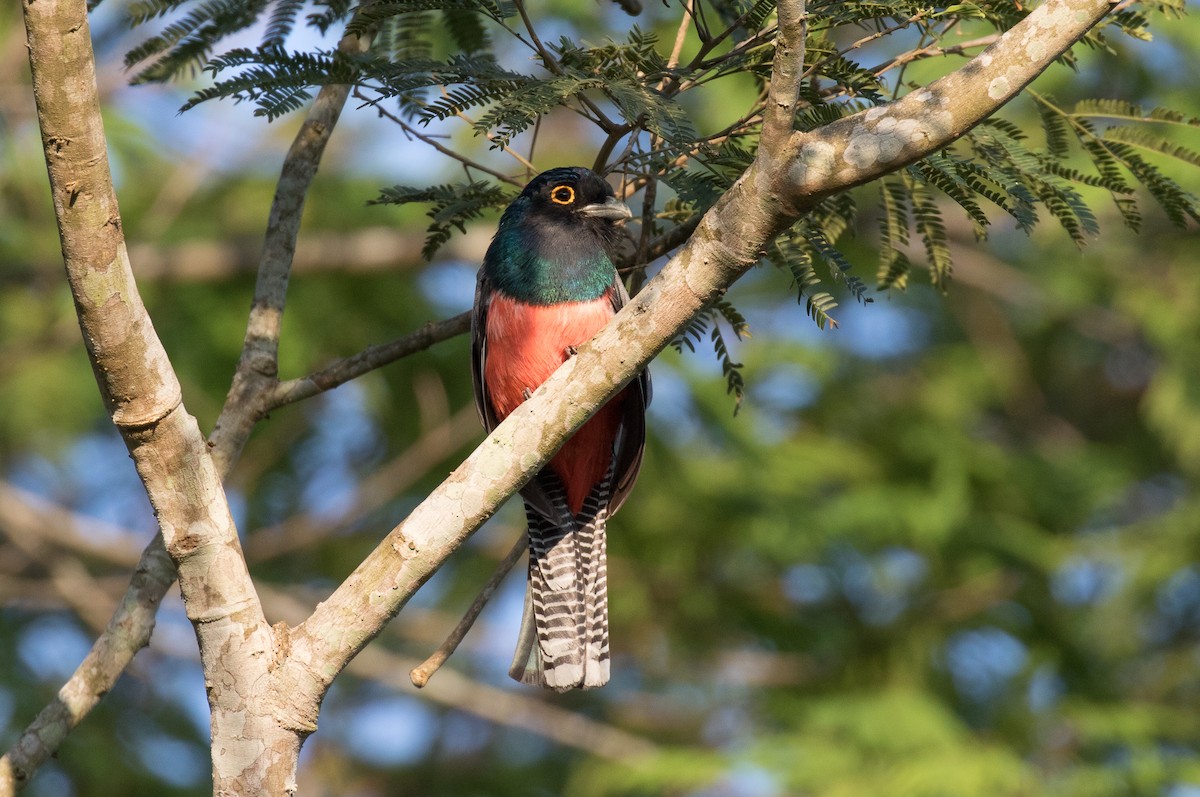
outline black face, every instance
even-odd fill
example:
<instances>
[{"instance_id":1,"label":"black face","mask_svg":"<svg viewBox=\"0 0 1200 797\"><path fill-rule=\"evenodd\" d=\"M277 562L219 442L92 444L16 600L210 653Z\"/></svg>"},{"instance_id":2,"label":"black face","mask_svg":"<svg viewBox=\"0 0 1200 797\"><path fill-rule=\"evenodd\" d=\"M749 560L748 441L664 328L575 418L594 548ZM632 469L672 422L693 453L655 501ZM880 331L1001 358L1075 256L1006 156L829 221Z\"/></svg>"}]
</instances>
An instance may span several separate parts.
<instances>
[{"instance_id":1,"label":"black face","mask_svg":"<svg viewBox=\"0 0 1200 797\"><path fill-rule=\"evenodd\" d=\"M523 195L530 197L535 208L551 214L575 215L583 208L594 205L602 205L616 195L610 185L591 170L580 167L564 167L546 171L534 178L523 191Z\"/></svg>"},{"instance_id":2,"label":"black face","mask_svg":"<svg viewBox=\"0 0 1200 797\"><path fill-rule=\"evenodd\" d=\"M615 197L613 189L596 174L584 167L552 169L535 177L502 215L497 233L485 257L483 270L496 289L512 297L536 304L595 300L610 289L615 278L612 251L620 234L619 225L631 216L630 209Z\"/></svg>"}]
</instances>

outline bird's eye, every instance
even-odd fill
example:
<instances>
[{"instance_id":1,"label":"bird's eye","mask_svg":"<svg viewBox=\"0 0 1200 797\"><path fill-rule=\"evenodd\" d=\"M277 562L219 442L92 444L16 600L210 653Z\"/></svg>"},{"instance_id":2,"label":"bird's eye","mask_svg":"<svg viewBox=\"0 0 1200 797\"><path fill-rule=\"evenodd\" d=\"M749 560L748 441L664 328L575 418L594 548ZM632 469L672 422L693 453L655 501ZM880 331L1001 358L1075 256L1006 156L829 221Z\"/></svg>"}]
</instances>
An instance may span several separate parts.
<instances>
[{"instance_id":1,"label":"bird's eye","mask_svg":"<svg viewBox=\"0 0 1200 797\"><path fill-rule=\"evenodd\" d=\"M561 185L556 187L550 192L550 200L556 204L565 205L571 205L575 200L575 193L572 187L565 185Z\"/></svg>"}]
</instances>

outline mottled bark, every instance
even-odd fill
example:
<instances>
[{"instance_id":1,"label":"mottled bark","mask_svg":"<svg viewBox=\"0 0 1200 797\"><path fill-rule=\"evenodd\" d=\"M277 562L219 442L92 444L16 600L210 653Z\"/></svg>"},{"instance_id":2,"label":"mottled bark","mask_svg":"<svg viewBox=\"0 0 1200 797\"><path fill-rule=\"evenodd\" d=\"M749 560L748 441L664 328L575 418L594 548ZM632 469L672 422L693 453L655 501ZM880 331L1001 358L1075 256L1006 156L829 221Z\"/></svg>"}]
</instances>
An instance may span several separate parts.
<instances>
[{"instance_id":1,"label":"mottled bark","mask_svg":"<svg viewBox=\"0 0 1200 797\"><path fill-rule=\"evenodd\" d=\"M158 519L165 549L177 566L185 607L196 628L213 714L215 783L233 785L229 793L279 794L293 776L300 741L294 731L282 729L254 692L273 662L275 646L245 566L220 479L203 435L182 403L180 386L139 296L130 267L108 163L85 3L78 1L35 0L23 4L36 103L66 271L85 344L111 419L126 443ZM27 763L6 770L15 776L27 774ZM263 766L264 747L275 752Z\"/></svg>"},{"instance_id":2,"label":"mottled bark","mask_svg":"<svg viewBox=\"0 0 1200 797\"><path fill-rule=\"evenodd\" d=\"M349 578L292 634L292 655L281 667L295 699L317 700L353 655L382 629L441 562L553 456L564 440L678 335L685 325L746 272L773 238L826 195L873 179L942 148L997 110L1109 12L1108 0L1050 0L963 68L927 88L882 108L866 111L811 133L794 132L774 130L774 146L764 146L752 166L704 218L683 248L610 323L511 415L365 559ZM781 28L796 31L802 24L802 4L781 2ZM771 99L795 103L791 88L774 92ZM789 66L777 65L776 76Z\"/></svg>"},{"instance_id":3,"label":"mottled bark","mask_svg":"<svg viewBox=\"0 0 1200 797\"><path fill-rule=\"evenodd\" d=\"M159 519L165 549L176 564L188 613L196 628L212 708L214 788L216 794L274 795L293 792L297 751L315 726L320 703L333 679L455 549L552 456L565 439L753 264L772 239L826 195L878 177L945 146L1003 105L1108 11L1107 0L1050 0L961 70L890 105L866 111L807 134L791 130L803 45L803 2L780 2L780 39L760 152L749 170L703 219L685 246L615 319L502 424L296 629L268 627L249 578L221 485L222 468L236 457L253 422L246 412L273 393L282 398L274 367L290 250L283 240L281 259L261 277L243 360L230 402L244 410L216 434L219 462L183 405L179 386L134 286L108 169L83 0L27 0L24 4L38 109L67 272L88 351L114 423L124 437ZM18 765L11 751L0 764L0 795L38 763ZM271 236L285 223L274 218ZM306 187L312 172L297 177Z\"/></svg>"}]
</instances>

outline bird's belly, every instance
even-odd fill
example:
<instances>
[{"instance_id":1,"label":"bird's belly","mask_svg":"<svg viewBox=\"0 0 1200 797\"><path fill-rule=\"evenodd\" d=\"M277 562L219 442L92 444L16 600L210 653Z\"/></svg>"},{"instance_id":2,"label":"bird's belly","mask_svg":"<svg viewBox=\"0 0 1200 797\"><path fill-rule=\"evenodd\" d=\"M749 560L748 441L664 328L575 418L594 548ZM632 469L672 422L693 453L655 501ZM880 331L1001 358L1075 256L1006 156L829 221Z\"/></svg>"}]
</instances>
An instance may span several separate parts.
<instances>
[{"instance_id":1,"label":"bird's belly","mask_svg":"<svg viewBox=\"0 0 1200 797\"><path fill-rule=\"evenodd\" d=\"M607 295L593 301L543 305L532 305L495 294L488 307L487 326L487 356L485 366L485 377L495 412L502 419L524 401L526 391L536 390L568 357L568 348L579 346L591 339L613 316L612 304Z\"/></svg>"},{"instance_id":2,"label":"bird's belly","mask_svg":"<svg viewBox=\"0 0 1200 797\"><path fill-rule=\"evenodd\" d=\"M576 347L590 340L615 314L607 294L594 301L551 305L531 305L495 294L488 307L487 326L487 351L484 377L496 417L502 420L525 400L526 391L533 392L568 358L568 347ZM624 398L620 397L603 408L568 441L550 463L550 467L563 481L572 512L578 513L587 494L603 476L611 461L613 445L620 422L619 402Z\"/></svg>"}]
</instances>

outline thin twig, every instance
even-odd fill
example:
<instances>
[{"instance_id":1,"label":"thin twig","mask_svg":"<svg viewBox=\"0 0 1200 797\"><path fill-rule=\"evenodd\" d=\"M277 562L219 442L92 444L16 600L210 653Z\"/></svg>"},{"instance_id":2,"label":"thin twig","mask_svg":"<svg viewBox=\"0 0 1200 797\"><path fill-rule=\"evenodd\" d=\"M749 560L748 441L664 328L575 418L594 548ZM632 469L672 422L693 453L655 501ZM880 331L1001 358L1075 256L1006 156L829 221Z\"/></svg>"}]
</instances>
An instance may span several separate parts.
<instances>
[{"instance_id":1,"label":"thin twig","mask_svg":"<svg viewBox=\"0 0 1200 797\"><path fill-rule=\"evenodd\" d=\"M703 43L701 47L688 66L693 69L700 68L705 62L705 56L716 48L738 28L742 26L754 10L754 6L752 4L743 14L736 19L715 37L708 36L700 18L696 19L698 33ZM703 4L698 9L703 17ZM764 33L760 30L759 34Z\"/></svg>"},{"instance_id":2,"label":"thin twig","mask_svg":"<svg viewBox=\"0 0 1200 797\"><path fill-rule=\"evenodd\" d=\"M645 263L644 254L654 227L657 180L652 167L646 177L643 199L642 222L635 258L636 262ZM694 11L694 0L686 0L671 52L666 65L666 75L658 82L657 91L663 94L674 80L672 73L678 66ZM631 274L628 287L631 296L636 294L645 280L644 269ZM638 139L637 133L631 136L625 152L619 160L624 160L632 151ZM651 132L648 150L652 154L658 145L659 137Z\"/></svg>"},{"instance_id":3,"label":"thin twig","mask_svg":"<svg viewBox=\"0 0 1200 797\"><path fill-rule=\"evenodd\" d=\"M857 40L827 57L816 62L804 72L803 77L808 78L815 74L823 67L835 60L843 57L849 53L879 39L904 29L927 16L926 12L921 11L891 26L887 26Z\"/></svg>"},{"instance_id":4,"label":"thin twig","mask_svg":"<svg viewBox=\"0 0 1200 797\"><path fill-rule=\"evenodd\" d=\"M96 705L101 697L108 692L137 652L148 644L161 600L175 580L176 570L163 545L161 535L156 534L143 553L117 610L82 662L50 703L43 708L0 759L0 793L6 786L24 784L45 760L56 753L68 735Z\"/></svg>"},{"instance_id":5,"label":"thin twig","mask_svg":"<svg viewBox=\"0 0 1200 797\"><path fill-rule=\"evenodd\" d=\"M952 55L966 55L968 51L989 46L999 38L999 33L982 37L947 47L933 46L910 50L866 70L878 77L899 66L903 66L911 62L922 59Z\"/></svg>"},{"instance_id":6,"label":"thin twig","mask_svg":"<svg viewBox=\"0 0 1200 797\"><path fill-rule=\"evenodd\" d=\"M593 171L603 174L609 171L607 161L619 140L636 129L634 125L624 124L610 132L596 154L593 165ZM630 138L631 142L636 137L636 133Z\"/></svg>"},{"instance_id":7,"label":"thin twig","mask_svg":"<svg viewBox=\"0 0 1200 797\"><path fill-rule=\"evenodd\" d=\"M353 96L374 107L380 117L385 118L400 126L404 133L432 147L439 152L461 163L466 167L477 170L490 175L504 182L520 187L524 187L524 182L478 162L439 143L435 138L421 132L379 104L380 98L371 99L365 96L360 88L356 87L353 92ZM529 162L525 161L523 165Z\"/></svg>"},{"instance_id":8,"label":"thin twig","mask_svg":"<svg viewBox=\"0 0 1200 797\"><path fill-rule=\"evenodd\" d=\"M523 532L503 560L499 564L489 580L482 589L460 621L437 650L421 664L410 671L410 678L414 686L421 689L427 684L431 676L436 673L455 651L505 577L525 552L528 546L528 532Z\"/></svg>"},{"instance_id":9,"label":"thin twig","mask_svg":"<svg viewBox=\"0 0 1200 797\"><path fill-rule=\"evenodd\" d=\"M510 155L529 171L536 173L537 169L531 162L518 152L507 145L501 142L489 131L484 130L483 134L489 141L498 145L505 153ZM474 128L478 129L476 121L462 110L457 110L454 115ZM443 85L440 89L444 97L449 95Z\"/></svg>"},{"instance_id":10,"label":"thin twig","mask_svg":"<svg viewBox=\"0 0 1200 797\"><path fill-rule=\"evenodd\" d=\"M678 66L692 15L694 0L686 0L683 11L683 15L676 33L672 51L668 59L667 66L667 71L674 70ZM659 82L659 91L663 89L668 77Z\"/></svg>"},{"instance_id":11,"label":"thin twig","mask_svg":"<svg viewBox=\"0 0 1200 797\"><path fill-rule=\"evenodd\" d=\"M437 322L430 322L414 332L384 344L370 346L353 356L338 360L321 370L305 377L296 378L277 383L262 400L262 412L266 413L285 405L304 399L333 388L375 369L428 348L433 345L466 332L470 325L470 312L465 312L449 319Z\"/></svg>"},{"instance_id":12,"label":"thin twig","mask_svg":"<svg viewBox=\"0 0 1200 797\"><path fill-rule=\"evenodd\" d=\"M563 75L562 67L550 51L542 42L526 10L523 0L513 0L515 5L532 42L533 47L543 62L548 71L556 75ZM606 132L611 134L619 125L602 112L596 104L581 94L576 96L581 103L595 115L595 120Z\"/></svg>"},{"instance_id":13,"label":"thin twig","mask_svg":"<svg viewBox=\"0 0 1200 797\"><path fill-rule=\"evenodd\" d=\"M538 116L534 122L533 129L529 146L529 153L527 157L528 162L533 163L534 157L542 121L542 117ZM526 174L526 180L531 179L536 175L532 169L527 169Z\"/></svg>"},{"instance_id":14,"label":"thin twig","mask_svg":"<svg viewBox=\"0 0 1200 797\"><path fill-rule=\"evenodd\" d=\"M656 752L657 746L651 741L613 725L536 698L525 692L503 689L478 682L451 668L446 668L440 676L419 693L420 698L479 717L502 727L517 728L547 739L556 744L581 751L589 755L626 763L635 758ZM410 658L391 652L383 645L376 644L363 649L348 665L348 671L361 678L368 678L410 694L413 687L405 675L417 663ZM300 623L310 608L291 594L264 584L261 590L262 598L270 613L291 624Z\"/></svg>"}]
</instances>

